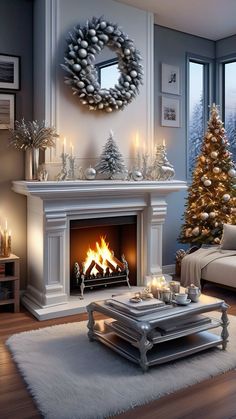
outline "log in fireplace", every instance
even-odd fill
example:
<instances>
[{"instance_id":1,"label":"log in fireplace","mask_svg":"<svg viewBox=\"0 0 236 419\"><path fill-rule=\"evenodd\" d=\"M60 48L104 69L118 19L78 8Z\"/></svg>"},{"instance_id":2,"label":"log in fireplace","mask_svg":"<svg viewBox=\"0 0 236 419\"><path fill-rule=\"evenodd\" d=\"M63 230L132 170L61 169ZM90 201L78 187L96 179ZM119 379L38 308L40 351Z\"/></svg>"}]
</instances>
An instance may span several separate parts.
<instances>
[{"instance_id":1,"label":"log in fireplace","mask_svg":"<svg viewBox=\"0 0 236 419\"><path fill-rule=\"evenodd\" d=\"M86 289L96 289L96 287L118 286L126 283L128 287L137 284L137 231L137 223L136 216L120 216L106 218L83 220L72 220L70 224L70 294L79 293L82 299Z\"/></svg>"}]
</instances>

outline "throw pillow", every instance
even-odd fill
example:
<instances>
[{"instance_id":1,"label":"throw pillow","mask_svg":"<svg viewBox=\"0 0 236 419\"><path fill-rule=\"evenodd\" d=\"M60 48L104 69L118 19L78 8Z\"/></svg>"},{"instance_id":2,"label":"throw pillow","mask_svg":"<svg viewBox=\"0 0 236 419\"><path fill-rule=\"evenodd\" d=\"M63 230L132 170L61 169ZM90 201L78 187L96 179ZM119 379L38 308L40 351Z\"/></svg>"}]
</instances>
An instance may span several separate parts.
<instances>
[{"instance_id":1,"label":"throw pillow","mask_svg":"<svg viewBox=\"0 0 236 419\"><path fill-rule=\"evenodd\" d=\"M220 249L231 250L236 250L236 225L224 224L223 227L223 233L220 246L222 248Z\"/></svg>"}]
</instances>

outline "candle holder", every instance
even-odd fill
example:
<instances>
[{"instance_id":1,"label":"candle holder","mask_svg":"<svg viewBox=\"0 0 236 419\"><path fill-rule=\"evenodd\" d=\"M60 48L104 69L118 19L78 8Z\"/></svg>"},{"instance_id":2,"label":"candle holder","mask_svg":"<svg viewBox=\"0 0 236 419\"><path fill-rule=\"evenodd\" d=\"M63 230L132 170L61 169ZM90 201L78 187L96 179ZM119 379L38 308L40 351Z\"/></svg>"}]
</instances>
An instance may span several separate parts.
<instances>
[{"instance_id":1,"label":"candle holder","mask_svg":"<svg viewBox=\"0 0 236 419\"><path fill-rule=\"evenodd\" d=\"M75 157L74 157L71 155L70 154L68 158L69 160L69 166L68 175L68 179L74 180L75 178Z\"/></svg>"},{"instance_id":2,"label":"candle holder","mask_svg":"<svg viewBox=\"0 0 236 419\"><path fill-rule=\"evenodd\" d=\"M56 177L57 181L64 181L68 179L67 161L69 154L62 152L61 157L60 155L62 162L62 168L61 170Z\"/></svg>"},{"instance_id":3,"label":"candle holder","mask_svg":"<svg viewBox=\"0 0 236 419\"><path fill-rule=\"evenodd\" d=\"M1 230L0 235L0 257L9 257L11 254L11 235L6 228L3 232Z\"/></svg>"},{"instance_id":4,"label":"candle holder","mask_svg":"<svg viewBox=\"0 0 236 419\"><path fill-rule=\"evenodd\" d=\"M149 179L150 172L149 161L149 155L148 153L144 153L142 156L142 169L143 179Z\"/></svg>"}]
</instances>

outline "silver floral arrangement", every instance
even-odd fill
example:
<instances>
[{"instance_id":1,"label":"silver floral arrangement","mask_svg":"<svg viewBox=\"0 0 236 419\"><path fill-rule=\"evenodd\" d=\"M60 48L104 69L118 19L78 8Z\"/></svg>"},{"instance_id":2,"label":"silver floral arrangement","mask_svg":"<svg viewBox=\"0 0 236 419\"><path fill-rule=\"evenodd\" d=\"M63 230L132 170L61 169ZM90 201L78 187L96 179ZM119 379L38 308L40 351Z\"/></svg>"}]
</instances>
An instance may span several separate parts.
<instances>
[{"instance_id":1,"label":"silver floral arrangement","mask_svg":"<svg viewBox=\"0 0 236 419\"><path fill-rule=\"evenodd\" d=\"M55 128L51 127L46 127L44 122L38 123L36 120L32 121L25 121L24 118L20 121L15 121L15 129L10 129L10 145L14 147L19 150L26 150L32 148L44 150L49 147L55 147L55 138L60 137L56 132Z\"/></svg>"}]
</instances>

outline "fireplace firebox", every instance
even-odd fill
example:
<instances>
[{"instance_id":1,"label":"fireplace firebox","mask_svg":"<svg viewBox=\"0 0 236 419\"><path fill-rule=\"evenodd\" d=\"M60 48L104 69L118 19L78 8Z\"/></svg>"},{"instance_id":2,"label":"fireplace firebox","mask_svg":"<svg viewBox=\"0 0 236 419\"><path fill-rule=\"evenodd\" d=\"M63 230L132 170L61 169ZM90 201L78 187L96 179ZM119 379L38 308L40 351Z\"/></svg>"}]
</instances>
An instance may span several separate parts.
<instances>
[{"instance_id":1,"label":"fireplace firebox","mask_svg":"<svg viewBox=\"0 0 236 419\"><path fill-rule=\"evenodd\" d=\"M117 286L127 284L128 287L137 284L137 216L117 216L119 217L96 218L85 220L71 220L70 225L70 293L71 295L80 293L82 299L85 291L99 287Z\"/></svg>"}]
</instances>

